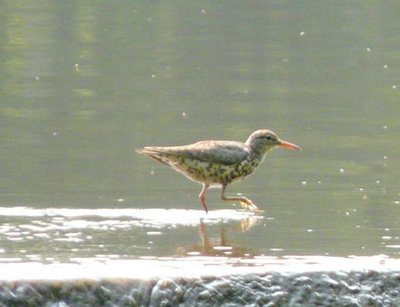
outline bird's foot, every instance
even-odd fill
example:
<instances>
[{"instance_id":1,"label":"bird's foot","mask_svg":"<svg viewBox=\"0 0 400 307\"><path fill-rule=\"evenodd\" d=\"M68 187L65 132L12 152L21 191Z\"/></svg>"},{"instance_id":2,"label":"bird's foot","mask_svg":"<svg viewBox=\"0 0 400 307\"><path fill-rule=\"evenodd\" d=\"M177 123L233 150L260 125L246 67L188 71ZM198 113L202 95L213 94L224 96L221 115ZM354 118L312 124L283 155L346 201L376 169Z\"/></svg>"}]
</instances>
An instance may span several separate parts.
<instances>
[{"instance_id":1,"label":"bird's foot","mask_svg":"<svg viewBox=\"0 0 400 307\"><path fill-rule=\"evenodd\" d=\"M252 212L256 212L259 213L264 211L262 210L260 210L250 199L246 198L241 200L240 199L240 204L244 210L245 209L248 210Z\"/></svg>"}]
</instances>

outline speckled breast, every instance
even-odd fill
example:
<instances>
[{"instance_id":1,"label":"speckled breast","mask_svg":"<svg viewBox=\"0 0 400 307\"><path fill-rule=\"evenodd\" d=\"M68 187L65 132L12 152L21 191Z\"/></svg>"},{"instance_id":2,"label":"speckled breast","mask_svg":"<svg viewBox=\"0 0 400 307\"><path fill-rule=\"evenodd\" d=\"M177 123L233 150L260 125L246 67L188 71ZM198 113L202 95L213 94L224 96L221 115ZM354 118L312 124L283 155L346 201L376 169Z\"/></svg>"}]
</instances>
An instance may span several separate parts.
<instances>
[{"instance_id":1,"label":"speckled breast","mask_svg":"<svg viewBox=\"0 0 400 307\"><path fill-rule=\"evenodd\" d=\"M227 165L214 162L203 162L192 160L188 161L188 158L184 163L179 163L181 164L172 166L177 170L182 173L190 179L196 181L209 184L211 185L216 184L228 184L232 182L243 178L251 174L258 165L260 160L245 160L240 163L231 164Z\"/></svg>"}]
</instances>

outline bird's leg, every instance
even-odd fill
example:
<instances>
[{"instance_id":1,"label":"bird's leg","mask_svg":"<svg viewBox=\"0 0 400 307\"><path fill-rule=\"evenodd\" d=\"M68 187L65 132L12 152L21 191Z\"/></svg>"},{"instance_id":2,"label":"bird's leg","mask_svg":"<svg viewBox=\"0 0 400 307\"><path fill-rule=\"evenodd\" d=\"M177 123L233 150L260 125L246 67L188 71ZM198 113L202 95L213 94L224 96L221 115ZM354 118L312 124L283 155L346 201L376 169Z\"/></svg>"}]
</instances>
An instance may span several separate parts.
<instances>
[{"instance_id":1,"label":"bird's leg","mask_svg":"<svg viewBox=\"0 0 400 307\"><path fill-rule=\"evenodd\" d=\"M249 199L243 196L231 197L229 197L225 196L225 193L226 185L223 185L222 187L221 198L222 200L227 201L239 201L241 206L245 209L256 212L260 212L262 210L259 210L257 206Z\"/></svg>"},{"instance_id":2,"label":"bird's leg","mask_svg":"<svg viewBox=\"0 0 400 307\"><path fill-rule=\"evenodd\" d=\"M201 191L199 195L199 198L204 210L205 210L205 211L207 215L208 211L205 201L205 198L207 190L209 186L208 184L203 183L203 186Z\"/></svg>"}]
</instances>

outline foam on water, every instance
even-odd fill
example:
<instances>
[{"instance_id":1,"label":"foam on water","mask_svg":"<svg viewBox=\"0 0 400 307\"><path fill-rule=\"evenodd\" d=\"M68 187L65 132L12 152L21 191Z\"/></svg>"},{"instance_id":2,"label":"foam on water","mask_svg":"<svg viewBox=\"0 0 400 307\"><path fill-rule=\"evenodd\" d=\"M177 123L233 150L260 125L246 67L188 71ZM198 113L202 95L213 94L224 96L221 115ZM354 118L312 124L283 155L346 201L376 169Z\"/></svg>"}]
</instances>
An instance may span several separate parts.
<instances>
[{"instance_id":1,"label":"foam on water","mask_svg":"<svg viewBox=\"0 0 400 307\"><path fill-rule=\"evenodd\" d=\"M68 218L91 217L108 218L113 219L126 217L135 220L139 220L144 223L148 223L160 225L198 225L202 222L207 223L219 222L222 220L234 220L238 221L248 218L262 219L262 216L257 216L254 212L227 209L225 210L215 210L211 211L207 214L202 210L168 209L91 209L51 208L40 209L28 207L2 207L0 210L0 216L29 217L55 217Z\"/></svg>"},{"instance_id":2,"label":"foam on water","mask_svg":"<svg viewBox=\"0 0 400 307\"><path fill-rule=\"evenodd\" d=\"M250 259L215 257L192 257L176 258L168 257L164 258L144 257L133 260L108 260L102 261L90 258L76 258L74 263L63 263L45 264L37 262L7 263L0 263L0 280L56 280L89 279L97 280L106 278L143 279L165 276L174 277L184 277L219 276L238 274L264 274L270 272L277 272L291 274L307 272L332 271L341 271L345 272L371 270L382 272L400 270L400 260L387 257L383 255L368 257L347 257L305 256L288 256L280 258L274 257L257 257Z\"/></svg>"}]
</instances>

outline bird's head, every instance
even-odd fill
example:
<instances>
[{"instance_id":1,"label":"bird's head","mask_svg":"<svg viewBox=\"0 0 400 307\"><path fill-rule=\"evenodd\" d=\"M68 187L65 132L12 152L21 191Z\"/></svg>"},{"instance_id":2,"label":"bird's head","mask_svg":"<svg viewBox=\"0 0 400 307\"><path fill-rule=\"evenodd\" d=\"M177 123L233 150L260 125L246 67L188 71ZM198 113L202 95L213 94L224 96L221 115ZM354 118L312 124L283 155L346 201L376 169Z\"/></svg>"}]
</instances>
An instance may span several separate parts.
<instances>
[{"instance_id":1,"label":"bird's head","mask_svg":"<svg viewBox=\"0 0 400 307\"><path fill-rule=\"evenodd\" d=\"M250 135L245 144L250 147L252 151L263 156L270 150L276 147L281 147L293 150L300 150L300 147L292 143L287 142L282 140L273 132L269 130L257 130Z\"/></svg>"}]
</instances>

